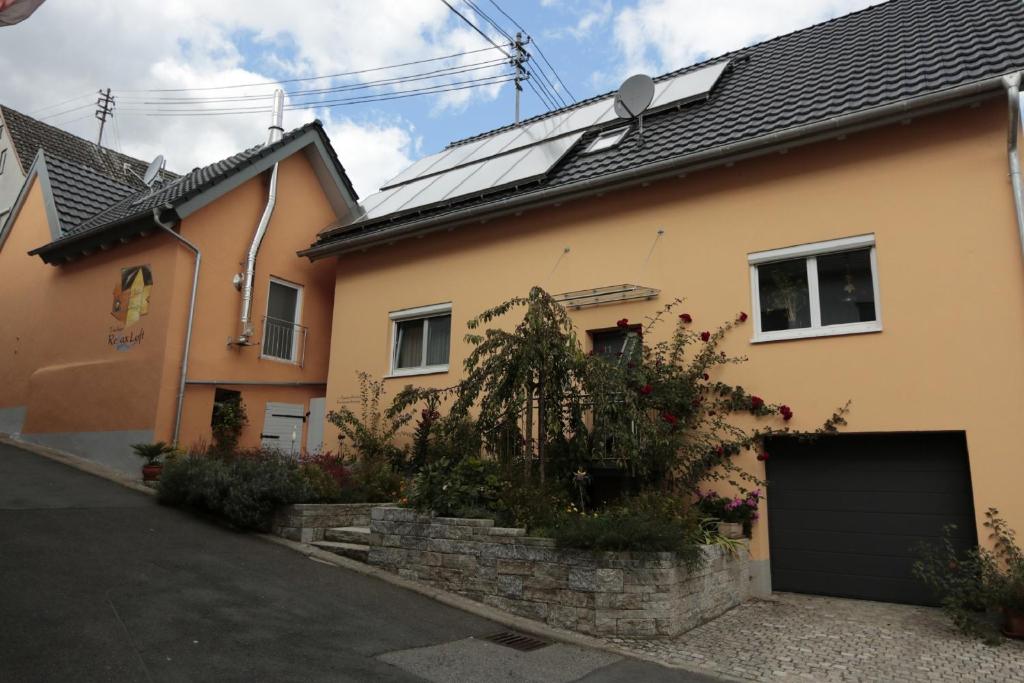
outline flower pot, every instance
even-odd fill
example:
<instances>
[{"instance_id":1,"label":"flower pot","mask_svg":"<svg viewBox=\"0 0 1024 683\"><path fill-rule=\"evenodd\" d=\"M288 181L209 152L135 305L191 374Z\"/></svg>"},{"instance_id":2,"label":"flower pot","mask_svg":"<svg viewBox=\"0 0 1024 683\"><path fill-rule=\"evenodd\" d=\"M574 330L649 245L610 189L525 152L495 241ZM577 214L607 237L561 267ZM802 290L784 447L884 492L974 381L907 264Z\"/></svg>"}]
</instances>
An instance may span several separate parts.
<instances>
[{"instance_id":1,"label":"flower pot","mask_svg":"<svg viewBox=\"0 0 1024 683\"><path fill-rule=\"evenodd\" d=\"M734 539L740 539L744 537L742 523L736 522L719 522L718 527L718 533L725 538Z\"/></svg>"},{"instance_id":2,"label":"flower pot","mask_svg":"<svg viewBox=\"0 0 1024 683\"><path fill-rule=\"evenodd\" d=\"M1003 609L1004 621L1003 632L1007 637L1019 639L1024 639L1024 611L1007 608Z\"/></svg>"},{"instance_id":3,"label":"flower pot","mask_svg":"<svg viewBox=\"0 0 1024 683\"><path fill-rule=\"evenodd\" d=\"M159 480L162 470L162 464L147 464L142 467L143 482L154 482Z\"/></svg>"}]
</instances>

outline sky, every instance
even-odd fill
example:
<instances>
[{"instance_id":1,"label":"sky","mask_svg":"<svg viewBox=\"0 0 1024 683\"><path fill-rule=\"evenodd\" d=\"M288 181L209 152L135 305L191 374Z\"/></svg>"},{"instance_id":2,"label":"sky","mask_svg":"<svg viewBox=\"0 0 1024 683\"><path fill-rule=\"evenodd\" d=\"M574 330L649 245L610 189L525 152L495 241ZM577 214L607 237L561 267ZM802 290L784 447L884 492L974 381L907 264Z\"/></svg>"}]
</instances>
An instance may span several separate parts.
<instances>
[{"instance_id":1,"label":"sky","mask_svg":"<svg viewBox=\"0 0 1024 683\"><path fill-rule=\"evenodd\" d=\"M366 197L416 159L440 150L449 142L514 122L514 93L506 57L487 40L503 45L508 40L484 19L485 14L513 35L519 25L529 35L532 79L542 84L538 69L547 72L552 98L569 102L612 91L629 75L640 72L656 76L753 43L881 2L870 0L497 0L507 17L489 0L447 0L487 36L481 35L440 0L294 0L289 4L274 0L48 0L27 22L0 30L0 73L4 74L1 103L92 140L100 125L93 114L97 89L110 87L115 98L114 116L104 132L104 145L145 160L163 153L171 171L186 172L264 141L270 120L268 96L279 86L290 92L283 121L286 131L319 117L360 196ZM522 96L523 118L551 108L528 86ZM394 98L370 102L350 100L370 95ZM434 88L429 94L410 96L415 89ZM416 61L423 63L397 68L379 69Z\"/></svg>"}]
</instances>

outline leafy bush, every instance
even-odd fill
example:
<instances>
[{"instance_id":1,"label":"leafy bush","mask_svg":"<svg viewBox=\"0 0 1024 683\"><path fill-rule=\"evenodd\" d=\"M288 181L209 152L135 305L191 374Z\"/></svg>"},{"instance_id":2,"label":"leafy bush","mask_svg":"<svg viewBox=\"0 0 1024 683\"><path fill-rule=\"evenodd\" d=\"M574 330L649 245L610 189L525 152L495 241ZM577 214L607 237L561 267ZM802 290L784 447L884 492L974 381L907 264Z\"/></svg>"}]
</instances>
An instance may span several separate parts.
<instances>
[{"instance_id":1,"label":"leafy bush","mask_svg":"<svg viewBox=\"0 0 1024 683\"><path fill-rule=\"evenodd\" d=\"M359 372L360 396L360 411L358 415L346 406L328 413L327 420L339 429L339 451L343 456L345 450L350 447L355 450L354 457L363 460L381 460L389 462L396 470L404 461L404 452L394 444L395 437L412 416L404 411L389 412L385 415L380 406L381 398L384 392L384 383L371 377L368 373Z\"/></svg>"},{"instance_id":2,"label":"leafy bush","mask_svg":"<svg viewBox=\"0 0 1024 683\"><path fill-rule=\"evenodd\" d=\"M402 497L405 481L400 472L394 470L391 463L380 458L366 458L347 464L351 474L341 489L339 502L351 503L390 502L398 500Z\"/></svg>"},{"instance_id":3,"label":"leafy bush","mask_svg":"<svg viewBox=\"0 0 1024 683\"><path fill-rule=\"evenodd\" d=\"M700 522L683 499L650 493L629 499L622 505L605 511L588 514L571 511L565 514L551 533L559 546L598 551L658 551L675 552L691 567L699 566L703 556L698 547Z\"/></svg>"},{"instance_id":4,"label":"leafy bush","mask_svg":"<svg viewBox=\"0 0 1024 683\"><path fill-rule=\"evenodd\" d=\"M248 417L245 402L238 396L228 400L215 402L212 424L213 450L222 454L230 454L236 449L242 430L248 423Z\"/></svg>"},{"instance_id":5,"label":"leafy bush","mask_svg":"<svg viewBox=\"0 0 1024 683\"><path fill-rule=\"evenodd\" d=\"M723 522L739 523L743 525L745 533L749 535L752 523L759 518L758 508L761 497L760 488L747 492L742 498L738 495L731 498L724 497L714 491L698 492L697 508L701 513L718 521Z\"/></svg>"},{"instance_id":6,"label":"leafy bush","mask_svg":"<svg viewBox=\"0 0 1024 683\"><path fill-rule=\"evenodd\" d=\"M1000 517L997 508L988 508L984 525L989 531L993 544L991 549L976 547L963 551L958 551L954 536L958 527L951 525L946 527L942 541L937 544L923 544L918 547L919 558L913 566L913 574L928 586L940 600L942 606L953 622L962 632L979 637L993 644L1000 641L995 622L987 610L1010 609L1024 611L1024 553L1016 543L1015 534Z\"/></svg>"},{"instance_id":7,"label":"leafy bush","mask_svg":"<svg viewBox=\"0 0 1024 683\"><path fill-rule=\"evenodd\" d=\"M165 466L158 489L159 501L165 504L190 508L221 517L238 528L264 530L268 528L274 512L279 506L296 503L330 502L338 497L338 486L322 471L277 453L254 450L234 454L231 458L212 457L195 454L169 460Z\"/></svg>"},{"instance_id":8,"label":"leafy bush","mask_svg":"<svg viewBox=\"0 0 1024 683\"><path fill-rule=\"evenodd\" d=\"M423 468L413 480L409 501L417 509L434 512L443 516L492 516L501 493L507 484L501 474L500 468L495 461L473 457L456 460L444 458Z\"/></svg>"}]
</instances>

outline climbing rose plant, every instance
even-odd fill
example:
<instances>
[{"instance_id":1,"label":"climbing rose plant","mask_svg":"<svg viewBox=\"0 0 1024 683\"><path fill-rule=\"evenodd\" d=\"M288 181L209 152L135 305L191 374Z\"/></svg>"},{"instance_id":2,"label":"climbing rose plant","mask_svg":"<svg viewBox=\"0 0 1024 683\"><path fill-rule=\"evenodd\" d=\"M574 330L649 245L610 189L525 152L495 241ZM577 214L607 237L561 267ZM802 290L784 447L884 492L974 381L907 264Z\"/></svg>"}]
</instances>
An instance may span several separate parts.
<instances>
[{"instance_id":1,"label":"climbing rose plant","mask_svg":"<svg viewBox=\"0 0 1024 683\"><path fill-rule=\"evenodd\" d=\"M814 432L794 432L788 425L795 411L786 404L772 403L740 386L717 379L723 366L744 363L746 358L726 354L718 348L728 333L748 319L744 312L715 328L696 331L691 313L674 313L684 302L677 298L638 326L622 317L614 325L626 331L625 348L614 358L583 352L573 322L561 305L537 286L526 296L511 299L470 319L465 340L473 347L465 362L465 378L445 390L408 387L398 395L390 411L398 415L414 403L425 401L431 410L448 401L453 417L475 416L485 445L494 453L508 448L510 431L515 433L514 446L521 450L528 475L535 469L542 482L549 471L568 482L574 472L587 472L593 465L615 465L629 471L641 489L672 487L696 493L702 481L725 479L746 494L746 485L763 486L765 482L736 464L735 457L745 450L754 450L762 461L768 457L762 446L768 436L791 433L806 438L836 431L845 421L846 405L836 411ZM523 317L511 330L480 327L510 314L515 309L524 309ZM648 345L658 328L674 318L675 326L667 340ZM558 453L557 463L548 453Z\"/></svg>"}]
</instances>

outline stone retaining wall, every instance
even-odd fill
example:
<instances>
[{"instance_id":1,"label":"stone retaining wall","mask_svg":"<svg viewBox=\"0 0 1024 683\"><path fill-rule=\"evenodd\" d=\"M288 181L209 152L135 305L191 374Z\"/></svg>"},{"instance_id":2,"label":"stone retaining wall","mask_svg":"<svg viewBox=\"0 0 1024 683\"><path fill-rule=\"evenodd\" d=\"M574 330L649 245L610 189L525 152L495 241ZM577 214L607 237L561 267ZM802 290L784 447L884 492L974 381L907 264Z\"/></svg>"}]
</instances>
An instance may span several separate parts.
<instances>
[{"instance_id":1,"label":"stone retaining wall","mask_svg":"<svg viewBox=\"0 0 1024 683\"><path fill-rule=\"evenodd\" d=\"M371 509L383 503L360 503L358 504L295 504L282 507L276 512L272 525L272 532L287 539L306 543L323 539L325 529L337 527L362 526L369 526Z\"/></svg>"},{"instance_id":2,"label":"stone retaining wall","mask_svg":"<svg viewBox=\"0 0 1024 683\"><path fill-rule=\"evenodd\" d=\"M372 512L369 563L414 580L451 591L509 612L559 627L592 635L644 636L677 635L715 617L748 598L749 587L749 560L745 549L735 558L719 546L701 546L706 560L701 568L690 572L674 553L593 552L556 548L552 539L527 537L524 529L495 527L492 520L432 517L396 507L375 507Z\"/></svg>"}]
</instances>

